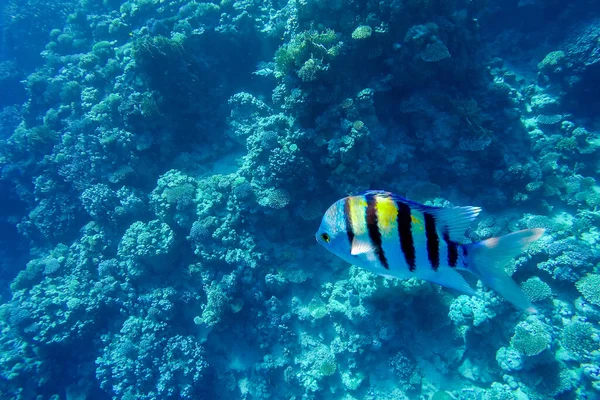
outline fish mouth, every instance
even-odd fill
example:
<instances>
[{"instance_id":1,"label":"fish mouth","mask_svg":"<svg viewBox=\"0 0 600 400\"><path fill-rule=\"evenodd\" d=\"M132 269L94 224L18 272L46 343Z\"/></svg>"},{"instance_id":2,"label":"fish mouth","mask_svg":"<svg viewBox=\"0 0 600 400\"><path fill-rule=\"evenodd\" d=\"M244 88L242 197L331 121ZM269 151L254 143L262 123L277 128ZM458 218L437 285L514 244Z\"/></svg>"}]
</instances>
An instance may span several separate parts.
<instances>
[{"instance_id":1,"label":"fish mouth","mask_svg":"<svg viewBox=\"0 0 600 400\"><path fill-rule=\"evenodd\" d=\"M318 243L322 245L324 244L324 240L322 239L320 234L319 233L318 231L315 235L315 238L317 242Z\"/></svg>"}]
</instances>

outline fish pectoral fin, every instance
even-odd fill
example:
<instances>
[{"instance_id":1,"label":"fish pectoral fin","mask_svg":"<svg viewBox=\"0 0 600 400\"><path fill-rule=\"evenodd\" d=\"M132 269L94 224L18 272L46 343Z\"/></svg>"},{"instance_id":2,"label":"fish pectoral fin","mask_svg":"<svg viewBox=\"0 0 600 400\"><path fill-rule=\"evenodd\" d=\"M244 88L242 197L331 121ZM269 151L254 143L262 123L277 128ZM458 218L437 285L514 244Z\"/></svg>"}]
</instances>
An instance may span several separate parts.
<instances>
[{"instance_id":1,"label":"fish pectoral fin","mask_svg":"<svg viewBox=\"0 0 600 400\"><path fill-rule=\"evenodd\" d=\"M455 270L447 268L441 268L436 271L432 271L428 274L421 279L423 279L436 284L456 290L469 295L476 295L476 291L469 285L461 274Z\"/></svg>"},{"instance_id":2,"label":"fish pectoral fin","mask_svg":"<svg viewBox=\"0 0 600 400\"><path fill-rule=\"evenodd\" d=\"M362 254L367 253L373 250L373 246L368 240L355 237L352 242L351 253L351 255L356 256Z\"/></svg>"}]
</instances>

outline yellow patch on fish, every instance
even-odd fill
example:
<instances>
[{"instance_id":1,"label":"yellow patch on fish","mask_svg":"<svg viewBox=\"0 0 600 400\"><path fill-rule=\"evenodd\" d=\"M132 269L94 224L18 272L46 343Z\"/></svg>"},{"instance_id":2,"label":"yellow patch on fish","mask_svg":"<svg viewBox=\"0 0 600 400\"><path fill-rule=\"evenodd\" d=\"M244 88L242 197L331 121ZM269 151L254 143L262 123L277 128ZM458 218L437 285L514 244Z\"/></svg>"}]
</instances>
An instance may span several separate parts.
<instances>
[{"instance_id":1,"label":"yellow patch on fish","mask_svg":"<svg viewBox=\"0 0 600 400\"><path fill-rule=\"evenodd\" d=\"M417 216L411 215L411 220L413 228L413 232L420 232L424 231L424 229L423 220L416 217Z\"/></svg>"},{"instance_id":2,"label":"yellow patch on fish","mask_svg":"<svg viewBox=\"0 0 600 400\"><path fill-rule=\"evenodd\" d=\"M397 228L396 221L398 210L396 205L394 201L388 198L377 197L376 209L377 211L378 224L382 234L387 235Z\"/></svg>"},{"instance_id":3,"label":"yellow patch on fish","mask_svg":"<svg viewBox=\"0 0 600 400\"><path fill-rule=\"evenodd\" d=\"M367 206L367 202L363 196L351 196L349 199L350 219L352 223L353 232L356 236L360 236L367 233L367 228L365 219L365 215Z\"/></svg>"}]
</instances>

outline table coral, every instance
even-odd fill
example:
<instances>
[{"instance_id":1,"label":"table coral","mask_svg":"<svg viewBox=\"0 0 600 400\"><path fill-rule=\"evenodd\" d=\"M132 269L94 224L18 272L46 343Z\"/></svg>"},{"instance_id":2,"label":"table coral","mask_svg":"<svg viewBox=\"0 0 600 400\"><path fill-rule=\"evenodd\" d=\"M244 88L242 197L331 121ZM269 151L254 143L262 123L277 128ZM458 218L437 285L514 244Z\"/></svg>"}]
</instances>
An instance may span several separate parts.
<instances>
[{"instance_id":1,"label":"table coral","mask_svg":"<svg viewBox=\"0 0 600 400\"><path fill-rule=\"evenodd\" d=\"M520 322L515 328L515 333L511 339L510 343L512 347L524 355L529 356L534 356L539 354L548 349L551 343L552 337L548 326L534 317L529 317L526 321Z\"/></svg>"},{"instance_id":2,"label":"table coral","mask_svg":"<svg viewBox=\"0 0 600 400\"><path fill-rule=\"evenodd\" d=\"M549 285L543 281L538 277L533 277L522 283L521 286L528 299L533 302L539 302L544 300L552 296L552 291Z\"/></svg>"},{"instance_id":3,"label":"table coral","mask_svg":"<svg viewBox=\"0 0 600 400\"><path fill-rule=\"evenodd\" d=\"M589 274L584 277L578 281L577 281L575 285L579 291L584 297L588 301L596 306L600 306L600 275L596 274Z\"/></svg>"},{"instance_id":4,"label":"table coral","mask_svg":"<svg viewBox=\"0 0 600 400\"><path fill-rule=\"evenodd\" d=\"M599 338L599 332L595 329L591 323L582 321L575 319L565 325L562 332L561 339L561 343L571 356L579 360L585 360L594 357L594 352L598 352L600 349Z\"/></svg>"}]
</instances>

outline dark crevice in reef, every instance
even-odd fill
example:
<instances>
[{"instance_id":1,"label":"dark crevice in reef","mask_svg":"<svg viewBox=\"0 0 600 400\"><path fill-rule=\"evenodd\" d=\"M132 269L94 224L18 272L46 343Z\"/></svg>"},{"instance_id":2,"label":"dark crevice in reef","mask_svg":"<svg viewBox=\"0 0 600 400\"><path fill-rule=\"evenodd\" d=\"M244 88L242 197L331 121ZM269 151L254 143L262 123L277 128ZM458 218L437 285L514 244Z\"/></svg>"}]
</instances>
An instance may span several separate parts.
<instances>
[{"instance_id":1,"label":"dark crevice in reef","mask_svg":"<svg viewBox=\"0 0 600 400\"><path fill-rule=\"evenodd\" d=\"M232 88L251 90L257 87L250 79L258 61L263 56L261 47L256 39L250 38L240 41L236 41L226 35L212 31L208 31L201 35L192 36L180 43L163 36L146 36L134 41L134 54L139 70L147 80L150 89L156 90L163 98L162 112L166 129L177 131L174 137L176 141L185 146L201 138L203 142L219 141L223 138L213 132L224 131L226 118L229 111L227 100L234 93ZM196 135L194 127L200 127L200 135Z\"/></svg>"},{"instance_id":2,"label":"dark crevice in reef","mask_svg":"<svg viewBox=\"0 0 600 400\"><path fill-rule=\"evenodd\" d=\"M600 89L600 61L582 70L570 87L564 97L564 108L577 117L590 118L597 117L600 110L600 96L597 94Z\"/></svg>"},{"instance_id":3,"label":"dark crevice in reef","mask_svg":"<svg viewBox=\"0 0 600 400\"><path fill-rule=\"evenodd\" d=\"M26 212L26 206L14 194L8 182L0 181L0 286L1 297L4 298L4 294L13 278L17 275L20 269L19 266L24 265L30 257L28 245L23 239L18 231L16 224Z\"/></svg>"}]
</instances>

